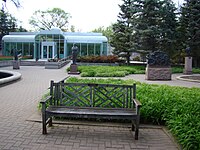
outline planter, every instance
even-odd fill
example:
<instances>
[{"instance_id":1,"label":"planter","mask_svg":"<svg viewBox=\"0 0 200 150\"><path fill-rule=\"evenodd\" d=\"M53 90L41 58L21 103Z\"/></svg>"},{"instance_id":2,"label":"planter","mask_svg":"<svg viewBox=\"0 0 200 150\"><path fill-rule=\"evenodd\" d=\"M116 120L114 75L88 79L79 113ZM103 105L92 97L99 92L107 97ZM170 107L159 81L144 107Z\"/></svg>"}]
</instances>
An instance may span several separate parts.
<instances>
[{"instance_id":1,"label":"planter","mask_svg":"<svg viewBox=\"0 0 200 150\"><path fill-rule=\"evenodd\" d=\"M171 80L171 73L172 75L171 71L171 67L169 66L170 67L156 66L151 66L147 65L146 70L146 80Z\"/></svg>"}]
</instances>

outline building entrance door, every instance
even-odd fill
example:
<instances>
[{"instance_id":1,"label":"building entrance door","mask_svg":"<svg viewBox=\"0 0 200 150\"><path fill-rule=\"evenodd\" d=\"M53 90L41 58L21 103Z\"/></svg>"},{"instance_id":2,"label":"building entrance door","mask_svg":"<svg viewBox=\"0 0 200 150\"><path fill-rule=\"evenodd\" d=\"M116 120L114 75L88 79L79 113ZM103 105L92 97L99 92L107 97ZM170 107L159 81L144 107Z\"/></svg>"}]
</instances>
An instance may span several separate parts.
<instances>
[{"instance_id":1,"label":"building entrance door","mask_svg":"<svg viewBox=\"0 0 200 150\"><path fill-rule=\"evenodd\" d=\"M55 42L42 42L42 59L47 59L54 58L56 55L55 46Z\"/></svg>"}]
</instances>

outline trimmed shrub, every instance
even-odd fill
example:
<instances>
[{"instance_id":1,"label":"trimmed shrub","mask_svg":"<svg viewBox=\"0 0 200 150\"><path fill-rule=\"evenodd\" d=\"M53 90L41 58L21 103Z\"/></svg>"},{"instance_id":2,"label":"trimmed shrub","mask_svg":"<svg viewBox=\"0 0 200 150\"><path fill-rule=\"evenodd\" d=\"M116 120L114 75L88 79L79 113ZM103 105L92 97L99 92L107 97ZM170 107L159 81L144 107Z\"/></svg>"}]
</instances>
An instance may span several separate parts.
<instances>
[{"instance_id":1,"label":"trimmed shrub","mask_svg":"<svg viewBox=\"0 0 200 150\"><path fill-rule=\"evenodd\" d=\"M114 55L111 55L107 56L80 56L77 60L78 62L82 62L95 63L110 63L121 62L121 60L117 57L119 56Z\"/></svg>"}]
</instances>

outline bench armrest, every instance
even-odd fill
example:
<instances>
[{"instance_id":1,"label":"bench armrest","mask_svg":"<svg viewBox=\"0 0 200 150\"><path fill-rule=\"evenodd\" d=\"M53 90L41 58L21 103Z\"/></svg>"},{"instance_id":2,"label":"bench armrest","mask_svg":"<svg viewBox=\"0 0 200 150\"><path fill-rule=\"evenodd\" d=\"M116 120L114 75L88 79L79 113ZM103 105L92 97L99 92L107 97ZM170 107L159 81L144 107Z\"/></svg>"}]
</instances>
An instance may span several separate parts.
<instances>
[{"instance_id":1,"label":"bench armrest","mask_svg":"<svg viewBox=\"0 0 200 150\"><path fill-rule=\"evenodd\" d=\"M133 98L133 102L135 103L136 107L141 107L142 105L140 101L136 99Z\"/></svg>"},{"instance_id":2,"label":"bench armrest","mask_svg":"<svg viewBox=\"0 0 200 150\"><path fill-rule=\"evenodd\" d=\"M133 102L135 103L136 113L138 115L140 115L140 108L142 105L139 100L133 98Z\"/></svg>"},{"instance_id":3,"label":"bench armrest","mask_svg":"<svg viewBox=\"0 0 200 150\"><path fill-rule=\"evenodd\" d=\"M46 108L46 103L53 97L51 96L47 96L46 98L40 101L40 102L42 105L42 114L45 114Z\"/></svg>"},{"instance_id":4,"label":"bench armrest","mask_svg":"<svg viewBox=\"0 0 200 150\"><path fill-rule=\"evenodd\" d=\"M47 96L46 98L41 100L40 102L41 104L45 104L46 106L46 103L53 97L51 96Z\"/></svg>"}]
</instances>

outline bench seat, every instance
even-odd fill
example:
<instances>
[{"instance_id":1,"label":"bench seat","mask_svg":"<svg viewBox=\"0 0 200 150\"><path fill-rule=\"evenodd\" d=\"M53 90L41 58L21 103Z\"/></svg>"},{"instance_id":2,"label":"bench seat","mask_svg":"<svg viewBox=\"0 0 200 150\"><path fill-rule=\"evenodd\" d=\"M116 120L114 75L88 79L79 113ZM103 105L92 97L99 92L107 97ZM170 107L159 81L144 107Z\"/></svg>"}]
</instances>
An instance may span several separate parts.
<instances>
[{"instance_id":1,"label":"bench seat","mask_svg":"<svg viewBox=\"0 0 200 150\"><path fill-rule=\"evenodd\" d=\"M57 106L50 106L46 111L47 115L54 116L72 117L79 118L97 118L108 119L126 119L131 120L136 117L137 117L136 111L132 109L112 108L106 108L88 107L75 107Z\"/></svg>"}]
</instances>

